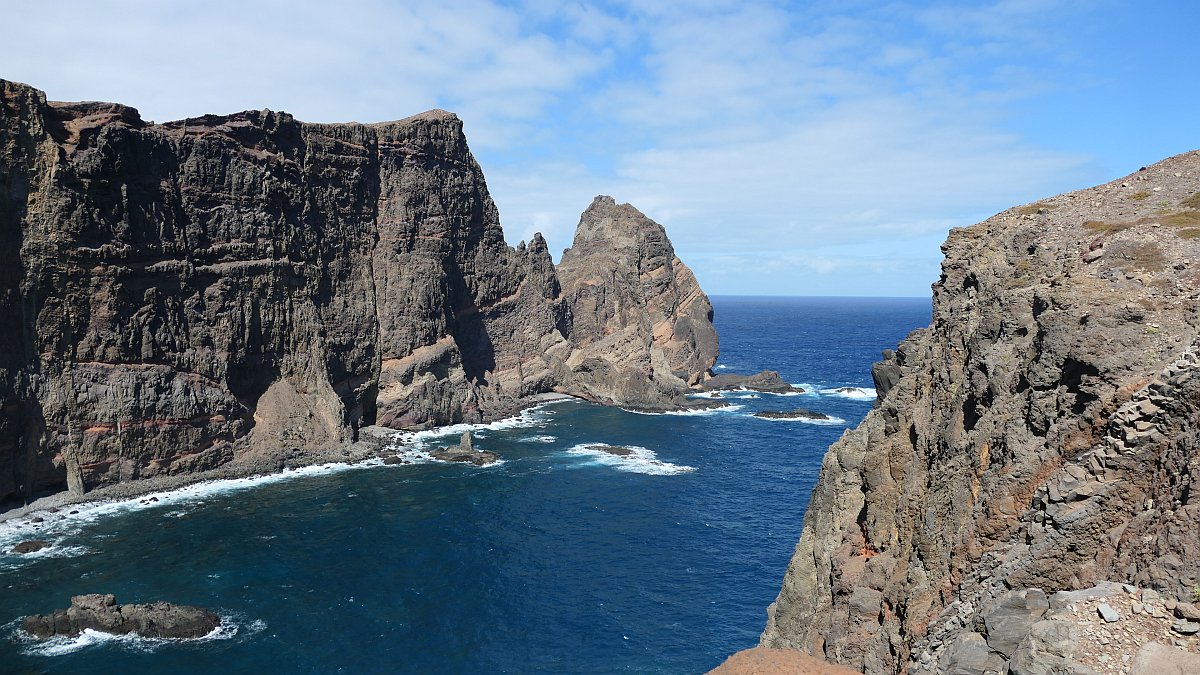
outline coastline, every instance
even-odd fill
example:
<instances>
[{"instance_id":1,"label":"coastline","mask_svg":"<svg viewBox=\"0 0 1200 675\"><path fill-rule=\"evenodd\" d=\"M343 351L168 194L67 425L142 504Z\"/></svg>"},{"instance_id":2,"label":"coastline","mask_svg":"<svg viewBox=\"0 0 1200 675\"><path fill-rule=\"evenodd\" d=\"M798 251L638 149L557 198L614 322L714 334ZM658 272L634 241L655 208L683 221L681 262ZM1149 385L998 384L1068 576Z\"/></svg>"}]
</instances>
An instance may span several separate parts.
<instances>
[{"instance_id":1,"label":"coastline","mask_svg":"<svg viewBox=\"0 0 1200 675\"><path fill-rule=\"evenodd\" d=\"M47 515L70 506L91 506L132 500L152 494L173 492L202 483L272 477L311 467L330 465L344 465L348 467L386 456L388 447L405 440L406 435L433 433L439 435L453 433L458 426L474 428L518 419L527 412L556 402L585 399L561 393L544 393L527 398L528 404L504 417L479 423L464 423L434 427L424 430L404 430L372 425L359 428L359 441L321 451L308 451L291 454L282 451L267 457L243 458L217 468L202 472L151 477L104 486L77 496L66 490L40 497L26 504L0 511L0 523Z\"/></svg>"}]
</instances>

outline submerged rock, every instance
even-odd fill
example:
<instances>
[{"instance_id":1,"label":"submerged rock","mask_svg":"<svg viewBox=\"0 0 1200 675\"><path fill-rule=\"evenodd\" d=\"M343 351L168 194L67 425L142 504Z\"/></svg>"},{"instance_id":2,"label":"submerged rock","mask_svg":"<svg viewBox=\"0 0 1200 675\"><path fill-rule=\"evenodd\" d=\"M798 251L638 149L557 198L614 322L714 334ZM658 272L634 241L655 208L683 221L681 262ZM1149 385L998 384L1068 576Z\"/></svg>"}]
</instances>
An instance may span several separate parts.
<instances>
[{"instance_id":1,"label":"submerged rock","mask_svg":"<svg viewBox=\"0 0 1200 675\"><path fill-rule=\"evenodd\" d=\"M9 551L14 554L26 554L38 551L51 546L50 542L42 540L27 540L18 543Z\"/></svg>"},{"instance_id":2,"label":"submerged rock","mask_svg":"<svg viewBox=\"0 0 1200 675\"><path fill-rule=\"evenodd\" d=\"M805 409L798 409L791 411L763 411L752 413L756 417L770 419L802 419L822 421L828 420L832 420L833 418L822 413Z\"/></svg>"},{"instance_id":3,"label":"submerged rock","mask_svg":"<svg viewBox=\"0 0 1200 675\"><path fill-rule=\"evenodd\" d=\"M49 614L27 616L22 623L22 630L39 640L57 636L74 637L88 629L117 635L132 634L152 638L198 638L209 634L221 624L221 618L211 611L198 607L159 602L140 604L117 605L113 595L89 594L72 597L70 608L56 610Z\"/></svg>"},{"instance_id":4,"label":"submerged rock","mask_svg":"<svg viewBox=\"0 0 1200 675\"><path fill-rule=\"evenodd\" d=\"M604 452L608 454L620 457L626 457L634 455L634 451L630 448L622 446L614 446L599 444L587 446L588 449L598 451Z\"/></svg>"}]
</instances>

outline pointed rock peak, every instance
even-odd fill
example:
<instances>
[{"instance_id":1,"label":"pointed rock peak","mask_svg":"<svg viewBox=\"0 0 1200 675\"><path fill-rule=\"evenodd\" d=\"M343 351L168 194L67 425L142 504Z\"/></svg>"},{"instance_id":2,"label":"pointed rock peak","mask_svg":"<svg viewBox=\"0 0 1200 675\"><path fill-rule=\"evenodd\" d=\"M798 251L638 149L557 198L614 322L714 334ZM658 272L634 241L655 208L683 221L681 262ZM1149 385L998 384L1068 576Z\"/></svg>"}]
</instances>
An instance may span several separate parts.
<instances>
[{"instance_id":1,"label":"pointed rock peak","mask_svg":"<svg viewBox=\"0 0 1200 675\"><path fill-rule=\"evenodd\" d=\"M532 253L539 253L544 251L548 251L548 245L540 232L535 232L528 245L528 250Z\"/></svg>"},{"instance_id":2,"label":"pointed rock peak","mask_svg":"<svg viewBox=\"0 0 1200 675\"><path fill-rule=\"evenodd\" d=\"M604 241L614 248L621 248L629 246L640 240L655 240L666 241L665 228L628 203L618 204L612 196L600 195L595 198L591 204L583 213L576 231L572 248L594 241Z\"/></svg>"},{"instance_id":3,"label":"pointed rock peak","mask_svg":"<svg viewBox=\"0 0 1200 675\"><path fill-rule=\"evenodd\" d=\"M614 217L619 215L629 217L646 218L645 214L629 203L620 203L619 205L613 197L606 195L598 195L594 199L590 206L584 212L583 217L587 218L590 214L594 217Z\"/></svg>"}]
</instances>

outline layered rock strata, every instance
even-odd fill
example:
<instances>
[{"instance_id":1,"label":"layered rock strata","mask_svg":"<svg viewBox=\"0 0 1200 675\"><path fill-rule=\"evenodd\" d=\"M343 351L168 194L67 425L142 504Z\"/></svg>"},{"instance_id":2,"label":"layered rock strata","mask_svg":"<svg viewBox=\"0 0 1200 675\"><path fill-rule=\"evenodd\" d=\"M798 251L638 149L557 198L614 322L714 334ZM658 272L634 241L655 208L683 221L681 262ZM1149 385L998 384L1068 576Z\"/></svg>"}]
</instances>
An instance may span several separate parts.
<instances>
[{"instance_id":1,"label":"layered rock strata","mask_svg":"<svg viewBox=\"0 0 1200 675\"><path fill-rule=\"evenodd\" d=\"M1016 647L987 625L1001 606L1112 580L1189 601L1200 582L1200 506L1193 486L1200 464L1200 154L1188 152L1111 183L1003 212L985 222L952 232L944 246L943 276L934 286L932 325L914 332L873 371L880 400L862 424L829 448L807 512L800 541L761 640L765 646L799 648L867 672L984 672L986 664L1016 672L1045 672L1013 660ZM1180 635L1182 648L1196 648Z\"/></svg>"},{"instance_id":2,"label":"layered rock strata","mask_svg":"<svg viewBox=\"0 0 1200 675\"><path fill-rule=\"evenodd\" d=\"M611 403L653 407L675 406L688 385L706 378L717 354L710 304L657 225L629 206L599 197L584 215L575 244L557 271L541 235L513 249L505 244L497 213L457 117L441 110L381 124L307 124L268 109L152 125L118 103L51 103L35 88L0 80L0 315L0 502L66 486L75 491L150 476L197 472L236 462L334 448L354 438L364 424L408 428L509 415L540 392L557 391Z\"/></svg>"}]
</instances>

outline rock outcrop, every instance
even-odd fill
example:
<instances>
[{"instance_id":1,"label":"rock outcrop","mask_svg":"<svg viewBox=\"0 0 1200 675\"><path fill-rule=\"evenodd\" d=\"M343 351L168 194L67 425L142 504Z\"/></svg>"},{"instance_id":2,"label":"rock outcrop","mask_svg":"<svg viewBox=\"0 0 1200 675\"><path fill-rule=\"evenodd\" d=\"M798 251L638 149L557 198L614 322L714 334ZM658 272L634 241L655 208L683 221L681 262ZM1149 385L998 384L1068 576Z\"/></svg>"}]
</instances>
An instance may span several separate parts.
<instances>
[{"instance_id":1,"label":"rock outcrop","mask_svg":"<svg viewBox=\"0 0 1200 675\"><path fill-rule=\"evenodd\" d=\"M439 448L429 453L434 459L451 462L468 463L478 466L485 466L493 464L500 460L499 453L474 448L470 431L463 432L459 445Z\"/></svg>"},{"instance_id":2,"label":"rock outcrop","mask_svg":"<svg viewBox=\"0 0 1200 675\"><path fill-rule=\"evenodd\" d=\"M749 390L768 393L783 394L801 394L806 392L802 387L796 387L784 381L777 371L765 370L752 375L725 374L716 375L705 380L699 385L700 390L711 391L734 390Z\"/></svg>"},{"instance_id":3,"label":"rock outcrop","mask_svg":"<svg viewBox=\"0 0 1200 675\"><path fill-rule=\"evenodd\" d=\"M642 407L662 407L662 400L675 400L709 375L717 354L717 335L712 323L712 307L690 270L677 258L663 228L628 204L617 205L611 197L597 197L582 216L571 248L565 251L557 268L564 301L572 319L571 352L565 361L570 370L563 378L570 389L595 400Z\"/></svg>"},{"instance_id":4,"label":"rock outcrop","mask_svg":"<svg viewBox=\"0 0 1200 675\"><path fill-rule=\"evenodd\" d=\"M1035 669L1018 653L1054 656L1067 638L1041 623L1046 596L1111 580L1130 584L1175 600L1191 600L1200 582L1200 508L1194 483L1200 469L1200 155L1188 152L1111 183L1003 212L985 222L952 232L944 246L943 276L934 286L933 324L913 333L873 371L880 400L861 425L843 436L826 454L795 554L761 640L765 646L798 648L866 672L981 672L1007 666L1011 672L1070 672ZM1175 632L1178 648L1196 650L1196 642Z\"/></svg>"},{"instance_id":5,"label":"rock outcrop","mask_svg":"<svg viewBox=\"0 0 1200 675\"><path fill-rule=\"evenodd\" d=\"M540 234L514 249L505 244L494 204L456 116L441 110L381 124L308 124L269 109L151 125L129 107L106 103L55 103L27 85L0 80L0 311L6 318L0 325L0 501L66 487L76 492L143 477L196 472L241 461L269 467L279 456L301 457L352 441L365 424L404 428L505 417L542 392L557 391L618 404L664 408L708 374L717 350L709 303L659 227L629 206L600 197L584 215L576 243L558 271Z\"/></svg>"},{"instance_id":6,"label":"rock outcrop","mask_svg":"<svg viewBox=\"0 0 1200 675\"><path fill-rule=\"evenodd\" d=\"M56 610L49 614L28 616L22 622L22 630L39 640L58 636L75 637L87 629L118 635L134 634L149 638L191 639L204 637L220 626L221 620L217 614L202 608L163 602L117 605L113 595L90 594L72 597L70 608Z\"/></svg>"}]
</instances>

